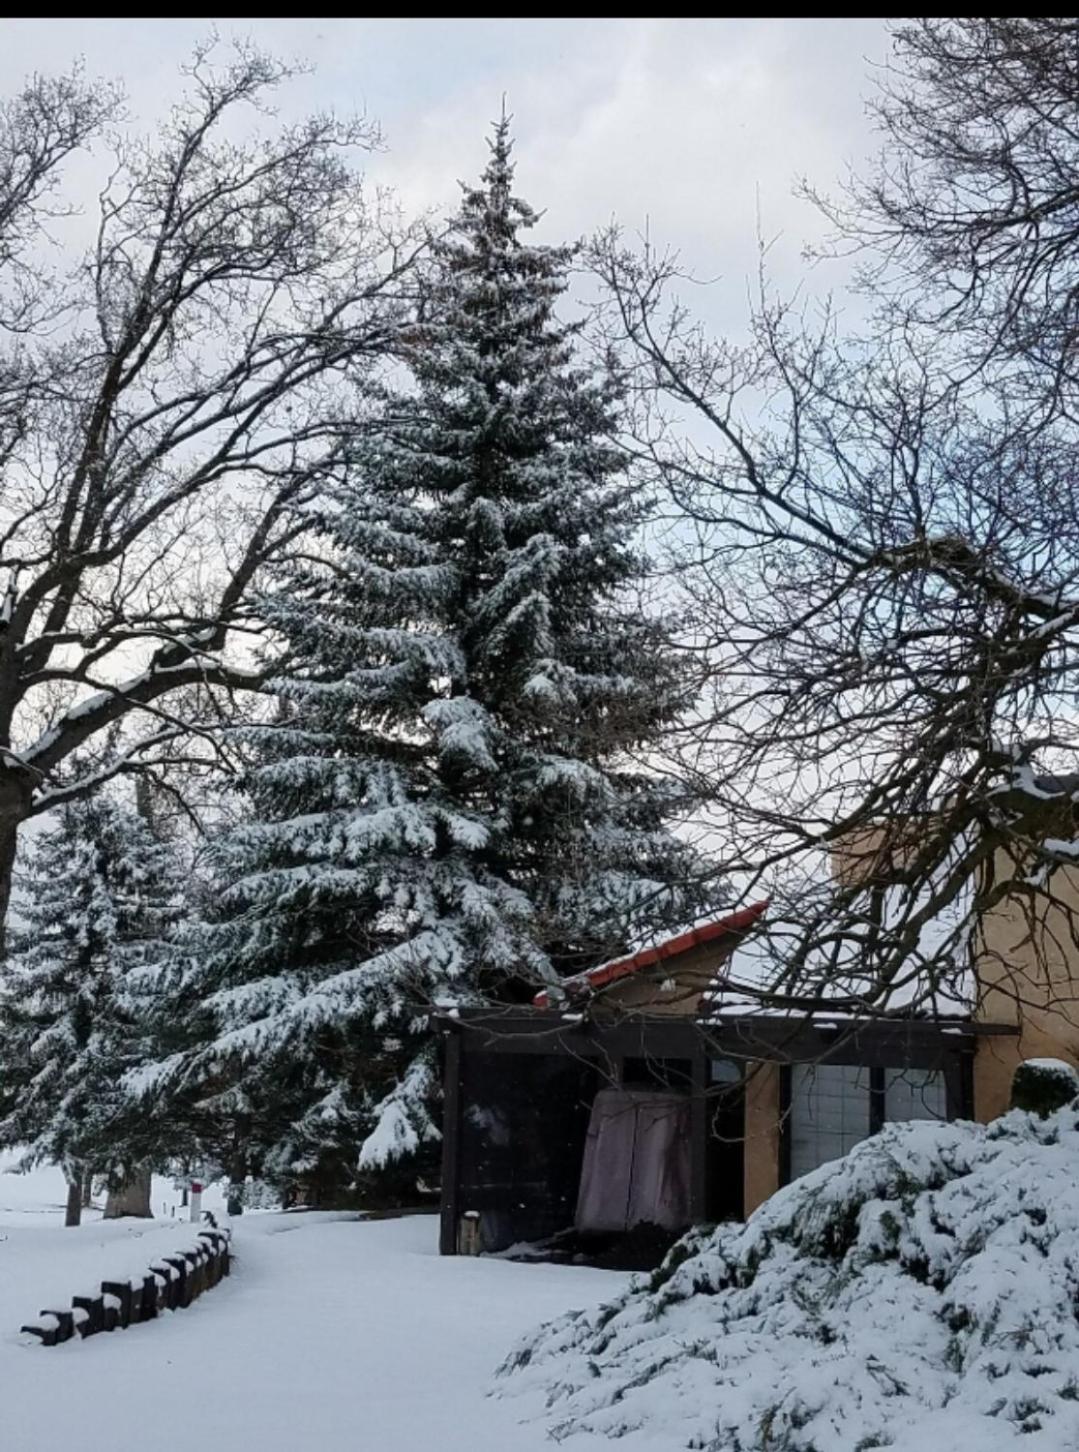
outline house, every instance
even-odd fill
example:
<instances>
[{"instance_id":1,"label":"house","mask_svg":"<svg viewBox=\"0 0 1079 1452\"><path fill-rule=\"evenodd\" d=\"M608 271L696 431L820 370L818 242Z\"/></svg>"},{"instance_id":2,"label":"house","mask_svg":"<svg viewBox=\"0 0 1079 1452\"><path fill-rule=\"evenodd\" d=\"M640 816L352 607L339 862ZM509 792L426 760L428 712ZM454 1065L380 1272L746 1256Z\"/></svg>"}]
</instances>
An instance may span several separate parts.
<instances>
[{"instance_id":1,"label":"house","mask_svg":"<svg viewBox=\"0 0 1079 1452\"><path fill-rule=\"evenodd\" d=\"M1012 1074L1025 1057L1079 1058L1079 967L1059 944L1068 939L1051 912L1044 916L1045 953L1024 915L1000 908L979 925L974 945L977 1004L967 1016L858 1018L821 1011L794 1016L726 1001L714 991L732 954L768 908L761 902L567 981L561 1006L540 993L531 1006L461 1010L435 1019L445 1045L441 1251L497 1251L565 1230L618 1231L646 1221L670 1229L746 1215L783 1184L841 1153L888 1121L918 1118L993 1118L1007 1108ZM1068 887L1079 912L1078 877Z\"/></svg>"}]
</instances>

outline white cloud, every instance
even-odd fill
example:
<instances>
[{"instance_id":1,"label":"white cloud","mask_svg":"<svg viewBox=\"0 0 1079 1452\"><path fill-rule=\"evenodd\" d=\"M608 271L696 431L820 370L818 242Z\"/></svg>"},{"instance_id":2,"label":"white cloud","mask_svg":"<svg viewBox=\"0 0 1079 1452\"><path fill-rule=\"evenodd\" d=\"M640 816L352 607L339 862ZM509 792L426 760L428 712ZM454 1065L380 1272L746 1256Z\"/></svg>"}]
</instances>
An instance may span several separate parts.
<instances>
[{"instance_id":1,"label":"white cloud","mask_svg":"<svg viewBox=\"0 0 1079 1452\"><path fill-rule=\"evenodd\" d=\"M862 97L872 89L866 59L882 59L888 42L877 20L286 20L218 21L222 37L247 33L278 54L308 58L317 68L281 97L286 116L314 108L365 109L384 123L390 149L370 166L374 177L397 186L408 208L454 205L457 178L475 178L485 159L484 135L505 94L515 118L520 187L529 200L547 211L543 234L552 241L586 233L614 218L678 248L693 269L724 283L700 299L709 321L724 327L743 317L746 288L755 271L758 216L764 236L778 239L769 263L784 283L799 274L801 246L822 229L812 209L792 198L792 182L803 173L826 187L871 148ZM0 56L0 92L10 93L28 71L58 69L81 53L91 74L123 78L135 117L144 125L160 115L179 90L178 66L210 25L204 20L19 20L5 22L5 46ZM814 283L824 291L832 280L825 275Z\"/></svg>"}]
</instances>

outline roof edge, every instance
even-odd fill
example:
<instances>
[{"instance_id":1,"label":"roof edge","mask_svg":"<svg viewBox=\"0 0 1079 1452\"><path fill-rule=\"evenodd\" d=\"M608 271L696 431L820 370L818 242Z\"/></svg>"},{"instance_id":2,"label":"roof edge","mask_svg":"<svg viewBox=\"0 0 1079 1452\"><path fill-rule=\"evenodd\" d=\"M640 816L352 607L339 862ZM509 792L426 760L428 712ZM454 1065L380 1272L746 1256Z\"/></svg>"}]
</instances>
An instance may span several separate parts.
<instances>
[{"instance_id":1,"label":"roof edge","mask_svg":"<svg viewBox=\"0 0 1079 1452\"><path fill-rule=\"evenodd\" d=\"M561 986L571 997L589 991L595 991L645 968L679 956L694 948L726 936L747 931L767 910L770 900L764 899L717 920L700 926L631 955L600 965L565 980ZM533 997L532 1006L540 1008L552 1007L549 989L543 989Z\"/></svg>"}]
</instances>

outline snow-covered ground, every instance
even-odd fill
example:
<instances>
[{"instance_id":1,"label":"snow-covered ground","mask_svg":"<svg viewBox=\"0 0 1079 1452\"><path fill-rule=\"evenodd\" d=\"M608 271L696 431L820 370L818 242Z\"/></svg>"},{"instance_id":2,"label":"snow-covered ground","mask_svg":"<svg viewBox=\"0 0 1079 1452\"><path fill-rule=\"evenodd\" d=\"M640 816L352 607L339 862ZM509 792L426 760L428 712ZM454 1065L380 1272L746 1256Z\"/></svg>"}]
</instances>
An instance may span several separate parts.
<instances>
[{"instance_id":1,"label":"snow-covered ground","mask_svg":"<svg viewBox=\"0 0 1079 1452\"><path fill-rule=\"evenodd\" d=\"M84 1223L76 1229L62 1226L67 1187L60 1171L47 1166L25 1175L10 1172L16 1156L0 1153L0 1338L49 1307L69 1308L72 1295L97 1291L102 1279L122 1279L144 1273L152 1259L193 1243L197 1227L191 1227L187 1211L180 1206L180 1194L169 1181L155 1178L152 1198L155 1220L102 1221L100 1203L84 1212ZM204 1207L222 1213L222 1196L211 1187L204 1196Z\"/></svg>"},{"instance_id":2,"label":"snow-covered ground","mask_svg":"<svg viewBox=\"0 0 1079 1452\"><path fill-rule=\"evenodd\" d=\"M436 1256L437 1221L431 1216L372 1222L330 1215L255 1213L235 1222L235 1274L188 1309L122 1332L46 1349L17 1335L21 1321L46 1305L52 1292L69 1298L81 1286L187 1241L191 1229L178 1219L101 1223L93 1217L79 1229L62 1228L63 1182L58 1172L42 1171L24 1177L0 1173L0 1448L5 1452L109 1452L131 1439L161 1452L188 1452L192 1446L256 1448L260 1452L299 1452L320 1447L365 1452L550 1452L551 1444L539 1426L520 1426L516 1406L486 1397L494 1369L517 1338L536 1323L615 1294L628 1279L606 1271ZM572 1452L608 1451L609 1441L589 1435L573 1441ZM155 1213L178 1198L166 1181L154 1182Z\"/></svg>"},{"instance_id":3,"label":"snow-covered ground","mask_svg":"<svg viewBox=\"0 0 1079 1452\"><path fill-rule=\"evenodd\" d=\"M191 1226L168 1213L176 1195L165 1181L154 1185L158 1221L62 1227L63 1180L56 1174L0 1178L0 1452L109 1452L133 1435L157 1452L186 1452L192 1445L283 1452L326 1447L358 1452L551 1452L551 1435L572 1452L654 1452L859 1452L885 1447L897 1452L1074 1452L1079 1443L1079 1116L1074 1104L1043 1120L1017 1111L989 1126L928 1122L895 1125L779 1192L743 1226L695 1232L651 1278L490 1258L439 1258L433 1215L374 1222L333 1214L249 1213L235 1223L236 1273L188 1309L122 1332L48 1349L18 1334L18 1325L50 1300L136 1267L191 1238Z\"/></svg>"}]
</instances>

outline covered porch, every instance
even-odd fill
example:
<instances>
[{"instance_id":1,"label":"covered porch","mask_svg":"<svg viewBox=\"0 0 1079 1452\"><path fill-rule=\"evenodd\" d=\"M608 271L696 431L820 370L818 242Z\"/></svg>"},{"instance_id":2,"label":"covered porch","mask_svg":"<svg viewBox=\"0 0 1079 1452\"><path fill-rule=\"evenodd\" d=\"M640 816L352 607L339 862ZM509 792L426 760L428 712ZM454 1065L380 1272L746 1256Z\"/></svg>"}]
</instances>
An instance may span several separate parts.
<instances>
[{"instance_id":1,"label":"covered porch","mask_svg":"<svg viewBox=\"0 0 1079 1452\"><path fill-rule=\"evenodd\" d=\"M613 1162L610 1135L601 1168L595 1156L604 1118L596 1099L603 1091L622 1091L625 1104L669 1105L678 1122L667 1134L685 1188L664 1200L662 1213L692 1224L742 1218L785 1182L848 1149L890 1119L971 1117L973 1110L973 1057L979 1037L1013 1030L966 1020L872 1019L737 1012L700 1017L618 1010L596 1002L579 1014L542 1006L464 1011L435 1020L444 1042L444 1128L440 1248L443 1254L502 1251L520 1243L535 1243L574 1226L595 1186L582 1195L582 1174L608 1182L622 1174L632 1214L647 1219L649 1190L630 1183L637 1171ZM624 1128L619 1133L631 1159L640 1140Z\"/></svg>"}]
</instances>

